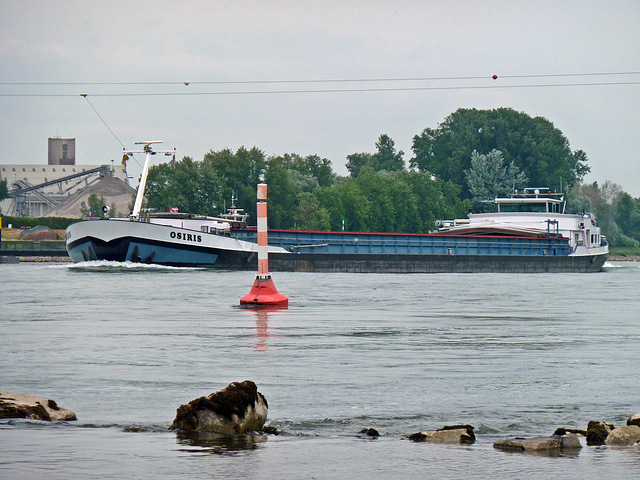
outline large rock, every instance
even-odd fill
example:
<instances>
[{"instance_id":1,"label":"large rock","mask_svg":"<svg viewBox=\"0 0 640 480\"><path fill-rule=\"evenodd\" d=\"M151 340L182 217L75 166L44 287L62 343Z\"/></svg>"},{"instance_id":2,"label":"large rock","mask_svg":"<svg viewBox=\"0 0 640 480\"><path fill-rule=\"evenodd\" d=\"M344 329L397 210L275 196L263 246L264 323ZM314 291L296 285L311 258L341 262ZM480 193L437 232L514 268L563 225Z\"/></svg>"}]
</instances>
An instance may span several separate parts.
<instances>
[{"instance_id":1,"label":"large rock","mask_svg":"<svg viewBox=\"0 0 640 480\"><path fill-rule=\"evenodd\" d=\"M248 380L243 382L233 382L224 389L205 397L201 397L190 402L186 405L181 405L177 410L176 417L169 429L179 429L183 431L201 431L228 434L240 434L250 431L261 431L267 418L268 405L264 396L258 391L254 382Z\"/></svg>"},{"instance_id":2,"label":"large rock","mask_svg":"<svg viewBox=\"0 0 640 480\"><path fill-rule=\"evenodd\" d=\"M557 452L567 450L573 450L582 448L578 436L559 436L553 435L548 437L538 437L530 438L516 437L510 438L500 441L494 443L494 448L503 450L529 452Z\"/></svg>"},{"instance_id":3,"label":"large rock","mask_svg":"<svg viewBox=\"0 0 640 480\"><path fill-rule=\"evenodd\" d=\"M615 428L614 425L603 423L605 422L593 421L589 421L587 428L586 441L587 445L604 445L606 439L610 432Z\"/></svg>"},{"instance_id":4,"label":"large rock","mask_svg":"<svg viewBox=\"0 0 640 480\"><path fill-rule=\"evenodd\" d=\"M640 426L640 413L637 413L629 418L628 420L627 418L627 425L635 425Z\"/></svg>"},{"instance_id":5,"label":"large rock","mask_svg":"<svg viewBox=\"0 0 640 480\"><path fill-rule=\"evenodd\" d=\"M4 391L0 393L0 418L22 418L36 420L54 421L61 420L77 420L76 415L72 411L58 406L55 401L31 395L13 392Z\"/></svg>"},{"instance_id":6,"label":"large rock","mask_svg":"<svg viewBox=\"0 0 640 480\"><path fill-rule=\"evenodd\" d=\"M612 430L607 437L605 443L607 445L632 445L637 442L640 442L640 426L634 425L624 425Z\"/></svg>"},{"instance_id":7,"label":"large rock","mask_svg":"<svg viewBox=\"0 0 640 480\"><path fill-rule=\"evenodd\" d=\"M446 426L440 429L432 431L424 431L409 435L407 438L414 441L419 442L444 443L471 444L475 442L474 427L467 425L455 425L451 426Z\"/></svg>"}]
</instances>

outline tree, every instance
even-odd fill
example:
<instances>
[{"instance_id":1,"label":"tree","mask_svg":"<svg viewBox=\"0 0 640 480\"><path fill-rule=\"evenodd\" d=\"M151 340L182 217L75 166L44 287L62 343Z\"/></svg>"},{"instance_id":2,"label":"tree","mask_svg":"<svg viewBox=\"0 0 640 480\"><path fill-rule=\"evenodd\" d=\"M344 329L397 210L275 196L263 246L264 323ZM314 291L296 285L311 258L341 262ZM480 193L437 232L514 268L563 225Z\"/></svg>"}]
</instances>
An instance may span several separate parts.
<instances>
[{"instance_id":1,"label":"tree","mask_svg":"<svg viewBox=\"0 0 640 480\"><path fill-rule=\"evenodd\" d=\"M465 177L470 193L472 199L476 201L488 200L495 197L508 195L512 192L514 188L525 188L528 181L525 174L516 167L513 162L506 168L504 169L502 153L498 150L494 150L485 155L481 155L475 149L472 153L471 158L471 168L465 171Z\"/></svg>"},{"instance_id":2,"label":"tree","mask_svg":"<svg viewBox=\"0 0 640 480\"><path fill-rule=\"evenodd\" d=\"M195 162L191 157L185 156L172 167L167 164L156 165L150 169L146 187L147 207L162 211L168 211L170 207L175 207L184 212L212 215L217 214L221 195L220 188L220 183L216 174L208 163L202 162Z\"/></svg>"},{"instance_id":3,"label":"tree","mask_svg":"<svg viewBox=\"0 0 640 480\"><path fill-rule=\"evenodd\" d=\"M9 196L8 188L6 180L2 180L1 182L0 180L0 202Z\"/></svg>"},{"instance_id":4,"label":"tree","mask_svg":"<svg viewBox=\"0 0 640 480\"><path fill-rule=\"evenodd\" d=\"M460 188L452 183L432 179L429 175L419 172L396 172L392 174L374 171L370 166L365 166L356 179L352 178L328 188L321 188L315 193L321 205L329 214L331 229L341 231L343 223L346 230L359 231L407 232L425 233L435 229L435 219L463 217L468 211L468 204L460 201L458 197Z\"/></svg>"},{"instance_id":5,"label":"tree","mask_svg":"<svg viewBox=\"0 0 640 480\"><path fill-rule=\"evenodd\" d=\"M313 185L317 186L317 181L312 177L306 177L301 173L287 168L291 165L290 158L280 156L268 158L264 179L269 188L268 198L269 226L273 228L292 228L294 223L293 213L294 213L298 204L298 196L305 190L309 190L313 189Z\"/></svg>"},{"instance_id":6,"label":"tree","mask_svg":"<svg viewBox=\"0 0 640 480\"><path fill-rule=\"evenodd\" d=\"M395 143L387 134L381 134L375 145L377 150L373 157L372 165L371 165L376 172L383 170L390 172L404 170L404 162L403 157L405 153L401 150L396 152Z\"/></svg>"},{"instance_id":7,"label":"tree","mask_svg":"<svg viewBox=\"0 0 640 480\"><path fill-rule=\"evenodd\" d=\"M329 230L331 226L329 214L326 208L322 207L317 197L313 193L303 192L299 197L298 205L294 214L295 228L302 230Z\"/></svg>"},{"instance_id":8,"label":"tree","mask_svg":"<svg viewBox=\"0 0 640 480\"><path fill-rule=\"evenodd\" d=\"M105 200L103 196L98 197L94 192L87 199L88 205L83 201L81 204L80 209L82 217L88 217L103 218L104 214L103 210L106 204ZM116 216L115 206L112 204L110 215Z\"/></svg>"},{"instance_id":9,"label":"tree","mask_svg":"<svg viewBox=\"0 0 640 480\"><path fill-rule=\"evenodd\" d=\"M348 155L346 167L350 174L351 178L357 178L363 167L367 166L372 168L374 172L385 171L392 172L404 170L405 165L403 160L404 152L401 150L396 152L395 143L387 134L381 134L375 145L377 150L375 154L367 153L356 153Z\"/></svg>"},{"instance_id":10,"label":"tree","mask_svg":"<svg viewBox=\"0 0 640 480\"><path fill-rule=\"evenodd\" d=\"M412 147L414 155L410 162L410 166L435 175L439 178L452 181L463 187L462 196L470 199L470 191L465 176L465 171L470 169L471 155L474 150L482 154L486 154L495 149L501 151L505 162L509 164L513 163L529 180L534 186L559 186L562 181L564 187L570 188L588 173L586 154L579 150L574 152L570 150L569 143L560 130L544 117L533 117L509 108L500 108L491 110L460 109L450 115L435 129L427 128L419 135L414 136Z\"/></svg>"},{"instance_id":11,"label":"tree","mask_svg":"<svg viewBox=\"0 0 640 480\"><path fill-rule=\"evenodd\" d=\"M373 157L373 154L369 153L355 153L347 156L347 160L346 167L349 172L351 178L357 178L360 173L360 171L364 166L371 165Z\"/></svg>"},{"instance_id":12,"label":"tree","mask_svg":"<svg viewBox=\"0 0 640 480\"><path fill-rule=\"evenodd\" d=\"M635 199L627 193L623 193L617 202L615 212L615 219L617 224L625 235L637 241L640 241L640 199Z\"/></svg>"},{"instance_id":13,"label":"tree","mask_svg":"<svg viewBox=\"0 0 640 480\"><path fill-rule=\"evenodd\" d=\"M6 180L2 180L4 181L0 181L0 201L1 201L8 197L9 194ZM2 214L2 210L0 208L0 215Z\"/></svg>"},{"instance_id":14,"label":"tree","mask_svg":"<svg viewBox=\"0 0 640 480\"><path fill-rule=\"evenodd\" d=\"M599 225L606 236L610 245L614 247L638 247L640 238L635 237L637 231L634 227L640 220L640 216L634 214L633 202L627 194L623 193L618 185L607 180L601 188L596 182L588 185L578 185L574 187L567 197L567 208L569 212L577 213L590 211L596 215Z\"/></svg>"},{"instance_id":15,"label":"tree","mask_svg":"<svg viewBox=\"0 0 640 480\"><path fill-rule=\"evenodd\" d=\"M570 164L571 169L575 172L578 182L582 182L585 176L590 172L590 168L588 165L588 158L586 154L583 150L577 150L571 153Z\"/></svg>"},{"instance_id":16,"label":"tree","mask_svg":"<svg viewBox=\"0 0 640 480\"><path fill-rule=\"evenodd\" d=\"M294 154L289 155L291 164L288 168L297 171L306 176L312 177L316 179L319 186L324 187L329 186L334 182L335 174L332 170L332 164L328 159L319 157L318 155L309 155L304 157Z\"/></svg>"},{"instance_id":17,"label":"tree","mask_svg":"<svg viewBox=\"0 0 640 480\"><path fill-rule=\"evenodd\" d=\"M416 232L429 232L436 228L435 220L465 218L471 209L471 204L469 200L460 200L461 187L454 183L432 178L431 175L420 172L410 171L402 175L403 181L410 185L412 191L418 199L418 213Z\"/></svg>"},{"instance_id":18,"label":"tree","mask_svg":"<svg viewBox=\"0 0 640 480\"><path fill-rule=\"evenodd\" d=\"M245 209L255 219L256 187L262 180L265 172L266 158L263 152L255 147L248 149L243 146L234 153L228 149L221 150L216 152L212 150L205 155L202 162L217 180L217 202L218 208L230 202L232 195L236 198L238 205Z\"/></svg>"},{"instance_id":19,"label":"tree","mask_svg":"<svg viewBox=\"0 0 640 480\"><path fill-rule=\"evenodd\" d=\"M370 200L364 193L354 179L344 183L328 188L319 189L317 193L321 205L326 208L329 213L332 230L342 230L343 228L348 231L370 231L370 218L375 212L372 204Z\"/></svg>"}]
</instances>

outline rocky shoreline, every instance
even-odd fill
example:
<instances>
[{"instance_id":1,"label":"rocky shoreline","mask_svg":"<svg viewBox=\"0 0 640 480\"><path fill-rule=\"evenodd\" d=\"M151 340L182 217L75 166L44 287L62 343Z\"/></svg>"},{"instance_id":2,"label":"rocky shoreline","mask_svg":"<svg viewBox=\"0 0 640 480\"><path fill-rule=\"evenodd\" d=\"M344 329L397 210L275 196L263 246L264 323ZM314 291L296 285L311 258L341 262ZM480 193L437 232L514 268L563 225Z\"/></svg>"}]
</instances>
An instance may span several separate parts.
<instances>
[{"instance_id":1,"label":"rocky shoreline","mask_svg":"<svg viewBox=\"0 0 640 480\"><path fill-rule=\"evenodd\" d=\"M180 406L176 412L176 418L168 429L193 436L193 442L198 442L198 435L220 434L236 436L253 433L278 435L285 433L265 424L267 419L268 403L253 381L247 380L241 382L233 382L223 389ZM590 421L585 429L558 428L551 436L525 437L513 437L495 441L493 447L499 450L546 456L573 455L583 447L580 437L585 438L587 446L640 447L640 412L627 418L626 425L618 426L599 421ZM23 418L31 420L55 421L77 420L73 411L59 407L54 400L13 392L0 392L0 418ZM436 430L425 430L402 437L414 442L470 445L477 442L473 426L456 424L442 427ZM382 435L374 428L365 428L357 434L375 439Z\"/></svg>"},{"instance_id":2,"label":"rocky shoreline","mask_svg":"<svg viewBox=\"0 0 640 480\"><path fill-rule=\"evenodd\" d=\"M71 258L67 256L21 256L17 258L19 258L19 262L40 262L44 263L51 262L61 262L59 263L68 262L72 262Z\"/></svg>"}]
</instances>

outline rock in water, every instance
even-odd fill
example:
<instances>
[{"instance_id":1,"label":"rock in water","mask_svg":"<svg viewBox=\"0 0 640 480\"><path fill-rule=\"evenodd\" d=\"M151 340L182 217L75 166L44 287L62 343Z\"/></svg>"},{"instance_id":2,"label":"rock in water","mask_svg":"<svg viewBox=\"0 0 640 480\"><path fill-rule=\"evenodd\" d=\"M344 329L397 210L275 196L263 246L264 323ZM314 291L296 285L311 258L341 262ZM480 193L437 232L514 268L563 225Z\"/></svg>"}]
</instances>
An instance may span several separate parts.
<instances>
[{"instance_id":1,"label":"rock in water","mask_svg":"<svg viewBox=\"0 0 640 480\"><path fill-rule=\"evenodd\" d=\"M493 446L497 449L511 451L534 452L557 452L572 449L580 449L581 445L579 439L575 436L558 436L554 435L549 437L543 437L525 438L519 437L509 438L501 441L495 442Z\"/></svg>"},{"instance_id":2,"label":"rock in water","mask_svg":"<svg viewBox=\"0 0 640 480\"><path fill-rule=\"evenodd\" d=\"M474 427L467 425L454 425L452 426L446 426L440 429L432 431L424 431L409 435L407 438L414 441L419 442L446 443L451 443L472 444L475 442Z\"/></svg>"},{"instance_id":3,"label":"rock in water","mask_svg":"<svg viewBox=\"0 0 640 480\"><path fill-rule=\"evenodd\" d=\"M577 435L586 437L588 431L579 429L573 429L569 428L559 427L554 431L553 436Z\"/></svg>"},{"instance_id":4,"label":"rock in water","mask_svg":"<svg viewBox=\"0 0 640 480\"><path fill-rule=\"evenodd\" d=\"M31 395L13 392L4 391L0 393L0 418L22 418L34 420L54 421L61 420L77 420L75 413L67 409L59 407L55 401Z\"/></svg>"},{"instance_id":5,"label":"rock in water","mask_svg":"<svg viewBox=\"0 0 640 480\"><path fill-rule=\"evenodd\" d=\"M605 445L632 445L637 442L640 442L640 426L634 425L625 425L614 429L610 432L605 441Z\"/></svg>"},{"instance_id":6,"label":"rock in water","mask_svg":"<svg viewBox=\"0 0 640 480\"><path fill-rule=\"evenodd\" d=\"M589 421L587 428L587 432L586 439L587 445L593 446L596 445L604 445L607 437L611 431L615 428L614 425L603 423L605 422L593 421Z\"/></svg>"},{"instance_id":7,"label":"rock in water","mask_svg":"<svg viewBox=\"0 0 640 480\"><path fill-rule=\"evenodd\" d=\"M633 425L640 426L640 413L637 413L629 418L627 421L627 425Z\"/></svg>"},{"instance_id":8,"label":"rock in water","mask_svg":"<svg viewBox=\"0 0 640 480\"><path fill-rule=\"evenodd\" d=\"M229 434L242 434L248 431L260 431L267 419L268 404L264 396L258 391L254 382L248 380L243 382L233 382L224 389L204 397L193 400L186 405L181 405L177 410L176 417L170 427L171 430L178 429L185 431L202 431Z\"/></svg>"}]
</instances>

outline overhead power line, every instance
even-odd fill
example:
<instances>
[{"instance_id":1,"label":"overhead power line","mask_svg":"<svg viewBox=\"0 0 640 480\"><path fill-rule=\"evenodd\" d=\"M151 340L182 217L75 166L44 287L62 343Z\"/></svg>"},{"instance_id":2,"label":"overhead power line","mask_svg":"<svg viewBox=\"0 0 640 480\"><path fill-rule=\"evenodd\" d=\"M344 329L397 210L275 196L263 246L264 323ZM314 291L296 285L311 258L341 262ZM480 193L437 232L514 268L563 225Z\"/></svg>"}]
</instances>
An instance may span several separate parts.
<instances>
[{"instance_id":1,"label":"overhead power line","mask_svg":"<svg viewBox=\"0 0 640 480\"><path fill-rule=\"evenodd\" d=\"M226 85L261 84L293 84L326 83L357 83L380 82L403 82L426 81L476 80L504 78L515 79L548 78L563 78L597 76L616 76L639 75L640 71L636 72L603 72L581 73L541 74L477 76L453 76L431 77L407 77L373 78L335 79L286 79L264 80L184 81L125 82L0 82L0 85L27 86L60 86L97 85L114 86L137 85L190 85L203 84Z\"/></svg>"},{"instance_id":2,"label":"overhead power line","mask_svg":"<svg viewBox=\"0 0 640 480\"><path fill-rule=\"evenodd\" d=\"M93 97L176 96L214 96L237 95L256 95L327 93L372 92L419 91L454 90L503 89L534 88L606 86L640 85L640 81L612 81L608 82L547 83L543 84L479 85L423 86L405 87L380 87L358 88L324 88L302 89L254 90L219 91L207 92L131 92L97 93L89 94ZM88 96L88 93L74 94L50 93L0 93L0 97L67 97Z\"/></svg>"},{"instance_id":3,"label":"overhead power line","mask_svg":"<svg viewBox=\"0 0 640 480\"><path fill-rule=\"evenodd\" d=\"M116 135L103 118L99 113L94 106L89 100L87 97L87 94L81 94L82 98L83 96L87 102L105 126L116 140L123 148L123 149L127 149L123 143ZM133 158L136 163L141 167L143 167L141 165L135 157L131 154L130 158Z\"/></svg>"},{"instance_id":4,"label":"overhead power line","mask_svg":"<svg viewBox=\"0 0 640 480\"><path fill-rule=\"evenodd\" d=\"M86 94L82 94L82 95L89 104L93 110L100 119L105 126L110 132L113 136L120 144L123 148L123 149L127 148L125 146L115 134L112 129L111 129L103 118L98 112L93 105L88 99Z\"/></svg>"}]
</instances>

